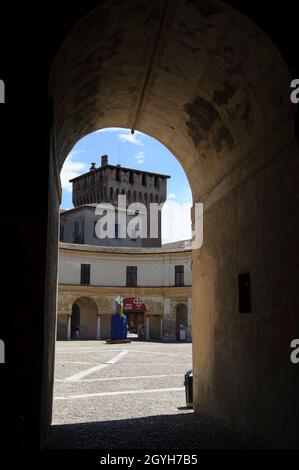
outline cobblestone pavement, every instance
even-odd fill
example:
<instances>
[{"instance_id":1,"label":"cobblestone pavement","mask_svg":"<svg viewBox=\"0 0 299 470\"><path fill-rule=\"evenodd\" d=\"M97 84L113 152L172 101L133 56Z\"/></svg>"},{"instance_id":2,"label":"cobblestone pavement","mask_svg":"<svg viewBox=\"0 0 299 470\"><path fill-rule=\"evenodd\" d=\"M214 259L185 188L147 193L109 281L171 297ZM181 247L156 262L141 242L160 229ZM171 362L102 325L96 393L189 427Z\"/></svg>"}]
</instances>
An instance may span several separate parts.
<instances>
[{"instance_id":1,"label":"cobblestone pavement","mask_svg":"<svg viewBox=\"0 0 299 470\"><path fill-rule=\"evenodd\" d=\"M139 342L134 340L129 344L109 345L101 341L57 342L53 414L53 423L47 448L149 449L208 448L247 448L258 447L257 443L246 436L208 418L195 413L185 407L184 373L192 366L192 345L184 343Z\"/></svg>"}]
</instances>

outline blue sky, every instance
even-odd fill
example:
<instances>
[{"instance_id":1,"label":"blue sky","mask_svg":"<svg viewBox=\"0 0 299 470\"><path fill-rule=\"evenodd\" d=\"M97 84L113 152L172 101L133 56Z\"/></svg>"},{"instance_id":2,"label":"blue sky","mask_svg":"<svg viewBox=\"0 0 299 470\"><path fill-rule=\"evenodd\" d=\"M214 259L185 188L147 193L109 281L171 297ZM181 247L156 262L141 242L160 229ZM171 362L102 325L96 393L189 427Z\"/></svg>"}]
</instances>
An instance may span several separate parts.
<instances>
[{"instance_id":1,"label":"blue sky","mask_svg":"<svg viewBox=\"0 0 299 470\"><path fill-rule=\"evenodd\" d=\"M89 171L91 162L96 162L96 167L100 167L100 155L108 154L110 164L120 164L126 167L166 174L171 176L168 182L167 202L162 212L162 237L163 243L191 238L190 217L190 209L192 202L191 190L186 176L180 164L170 151L158 141L149 136L137 131L132 135L129 129L109 128L89 134L77 142L65 161L61 174L61 178L63 193L61 208L66 209L73 207L70 179Z\"/></svg>"}]
</instances>

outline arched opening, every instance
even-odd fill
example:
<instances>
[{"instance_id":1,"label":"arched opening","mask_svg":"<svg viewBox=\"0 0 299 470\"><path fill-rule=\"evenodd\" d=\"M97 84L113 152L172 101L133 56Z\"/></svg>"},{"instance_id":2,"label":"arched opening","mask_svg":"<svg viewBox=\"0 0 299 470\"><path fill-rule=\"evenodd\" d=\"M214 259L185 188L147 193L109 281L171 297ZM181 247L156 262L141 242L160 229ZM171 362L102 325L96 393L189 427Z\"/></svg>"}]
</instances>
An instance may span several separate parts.
<instances>
[{"instance_id":1,"label":"arched opening","mask_svg":"<svg viewBox=\"0 0 299 470\"><path fill-rule=\"evenodd\" d=\"M176 308L176 338L179 342L181 340L185 341L186 339L186 329L188 325L188 310L186 305L184 304L179 304Z\"/></svg>"},{"instance_id":2,"label":"arched opening","mask_svg":"<svg viewBox=\"0 0 299 470\"><path fill-rule=\"evenodd\" d=\"M98 333L98 309L96 304L94 300L90 298L86 297L81 297L76 300L72 306L71 325L71 338L76 339L87 340L85 339L93 340L97 339Z\"/></svg>"},{"instance_id":3,"label":"arched opening","mask_svg":"<svg viewBox=\"0 0 299 470\"><path fill-rule=\"evenodd\" d=\"M156 138L176 155L187 175L192 191L194 203L204 203L204 244L193 251L193 303L194 403L195 409L225 419L238 427L265 435L277 403L281 403L279 388L271 371L265 379L268 387L257 392L256 385L272 358L277 358L277 346L273 344L273 337L280 338L282 321L273 324L272 334L260 339L260 331L267 331L269 318L284 310L283 334L286 339L294 329L295 315L287 301L277 297L277 292L290 289L287 279L290 275L283 250L284 238L277 226L291 227L279 198L289 193L287 204L292 213L296 199L297 149L293 126L295 111L289 100L289 73L282 57L266 35L254 24L234 9L217 1L199 2L150 2L132 16L135 6L128 0L115 5L107 0L82 20L68 35L55 59L50 82L50 93L54 103L54 133L53 165L60 170L66 155L78 139L91 131L115 125L141 131ZM238 307L238 273L251 272L254 315L241 316ZM288 385L284 398L285 407L291 411L294 401L288 404L287 396L294 396L292 385ZM273 441L282 438L279 418L273 427ZM288 371L280 377L281 383L290 383ZM274 261L280 267L279 274L268 266ZM57 208L53 202L51 217L57 220ZM234 370L234 380L227 380L228 370ZM282 365L284 344L279 343ZM196 233L196 215L194 211L193 222ZM290 424L295 430L295 420Z\"/></svg>"}]
</instances>

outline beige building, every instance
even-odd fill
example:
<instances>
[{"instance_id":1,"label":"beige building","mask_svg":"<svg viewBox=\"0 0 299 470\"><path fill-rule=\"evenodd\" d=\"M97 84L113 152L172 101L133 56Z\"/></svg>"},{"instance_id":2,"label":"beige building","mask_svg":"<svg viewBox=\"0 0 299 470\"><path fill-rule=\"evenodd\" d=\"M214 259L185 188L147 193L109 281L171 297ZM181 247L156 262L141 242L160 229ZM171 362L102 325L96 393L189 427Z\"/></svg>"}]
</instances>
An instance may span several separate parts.
<instances>
[{"instance_id":1,"label":"beige building","mask_svg":"<svg viewBox=\"0 0 299 470\"><path fill-rule=\"evenodd\" d=\"M77 329L81 339L106 339L110 337L110 326L111 316L115 309L115 298L120 295L125 300L125 311L131 331L148 340L191 340L192 309L191 292L192 275L191 270L191 242L185 241L164 245L160 248L122 248L60 243L59 253L59 276L57 337L62 340L73 338Z\"/></svg>"}]
</instances>

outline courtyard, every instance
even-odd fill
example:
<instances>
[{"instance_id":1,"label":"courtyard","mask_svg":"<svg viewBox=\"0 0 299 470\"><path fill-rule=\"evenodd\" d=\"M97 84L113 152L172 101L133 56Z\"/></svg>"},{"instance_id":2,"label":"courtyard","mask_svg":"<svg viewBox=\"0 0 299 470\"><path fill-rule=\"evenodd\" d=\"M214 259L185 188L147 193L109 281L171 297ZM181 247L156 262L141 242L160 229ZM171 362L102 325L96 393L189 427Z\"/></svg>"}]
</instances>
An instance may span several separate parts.
<instances>
[{"instance_id":1,"label":"courtyard","mask_svg":"<svg viewBox=\"0 0 299 470\"><path fill-rule=\"evenodd\" d=\"M182 412L177 409L185 406L184 373L192 366L192 345L187 343L176 343L168 344L156 342L145 342L133 341L127 344L110 345L103 341L72 341L72 342L57 342L54 395L53 424L64 424L131 419L155 415L168 415Z\"/></svg>"},{"instance_id":2,"label":"courtyard","mask_svg":"<svg viewBox=\"0 0 299 470\"><path fill-rule=\"evenodd\" d=\"M147 449L156 448L164 449L187 448L250 448L258 445L247 436L207 417L196 413L186 407L184 383L184 374L192 366L192 343L172 343L132 341L128 344L110 345L103 341L69 341L56 343L56 360L52 427L47 448Z\"/></svg>"}]
</instances>

